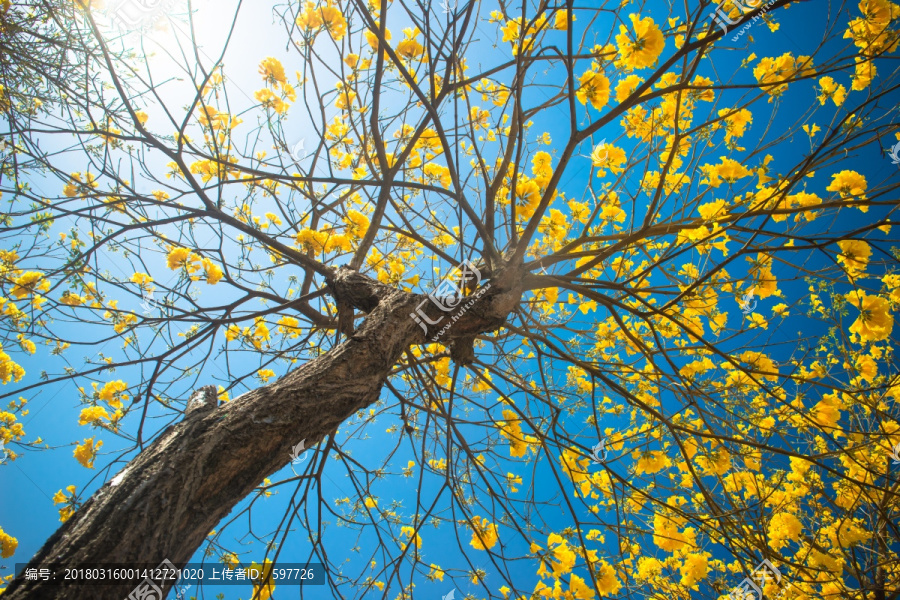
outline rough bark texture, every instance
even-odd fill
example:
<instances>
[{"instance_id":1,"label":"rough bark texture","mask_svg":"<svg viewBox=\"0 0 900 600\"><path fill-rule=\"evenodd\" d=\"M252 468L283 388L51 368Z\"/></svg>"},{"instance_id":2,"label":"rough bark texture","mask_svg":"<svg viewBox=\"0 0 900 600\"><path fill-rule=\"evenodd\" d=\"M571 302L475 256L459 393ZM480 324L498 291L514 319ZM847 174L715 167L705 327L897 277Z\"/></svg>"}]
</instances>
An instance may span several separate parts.
<instances>
[{"instance_id":1,"label":"rough bark texture","mask_svg":"<svg viewBox=\"0 0 900 600\"><path fill-rule=\"evenodd\" d=\"M184 419L166 430L115 477L98 490L45 544L28 565L37 568L52 562L73 566L86 563L159 563L166 558L179 567L187 562L215 526L266 478L289 463L291 450L299 439L316 444L354 413L376 401L391 368L411 344L425 341L425 333L409 316L424 297L398 291L346 269L339 269L328 283L337 299L369 314L358 331L343 343L317 359L309 361L276 382L247 393L222 406L188 411ZM474 334L497 329L521 298L521 275L511 272L501 273L490 290L457 321L442 343L470 344ZM18 577L4 594L4 600L123 600L135 585L55 587ZM200 389L191 400L205 393Z\"/></svg>"}]
</instances>

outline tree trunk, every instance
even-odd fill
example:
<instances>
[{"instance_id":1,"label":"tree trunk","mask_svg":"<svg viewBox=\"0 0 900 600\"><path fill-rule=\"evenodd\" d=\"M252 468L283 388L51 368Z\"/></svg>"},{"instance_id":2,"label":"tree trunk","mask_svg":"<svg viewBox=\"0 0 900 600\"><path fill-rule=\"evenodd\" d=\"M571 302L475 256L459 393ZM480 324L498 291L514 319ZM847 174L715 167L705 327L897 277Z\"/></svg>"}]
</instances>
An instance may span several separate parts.
<instances>
[{"instance_id":1,"label":"tree trunk","mask_svg":"<svg viewBox=\"0 0 900 600\"><path fill-rule=\"evenodd\" d=\"M289 463L292 447L302 440L315 444L334 431L349 416L376 401L392 367L410 345L424 341L425 333L410 316L424 297L400 292L346 269L338 269L329 284L336 298L370 314L357 332L341 344L269 385L253 390L218 408L192 410L190 404L183 420L164 431L111 481L102 486L37 552L27 566L37 568L53 563L74 567L87 563L135 563L156 565L167 559L179 567L187 562L215 526L262 481ZM18 577L11 582L3 600L123 600L136 584L64 587ZM499 327L521 296L521 277L512 290L497 286L477 302L452 328L470 336L473 326L485 332Z\"/></svg>"}]
</instances>

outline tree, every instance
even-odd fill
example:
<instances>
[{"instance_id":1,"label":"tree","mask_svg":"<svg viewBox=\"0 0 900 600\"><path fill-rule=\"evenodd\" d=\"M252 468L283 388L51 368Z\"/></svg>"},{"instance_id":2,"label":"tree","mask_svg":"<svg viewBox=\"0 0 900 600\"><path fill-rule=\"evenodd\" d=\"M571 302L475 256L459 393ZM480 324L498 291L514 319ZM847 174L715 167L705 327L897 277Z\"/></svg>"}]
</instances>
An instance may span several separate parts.
<instances>
[{"instance_id":1,"label":"tree","mask_svg":"<svg viewBox=\"0 0 900 600\"><path fill-rule=\"evenodd\" d=\"M210 14L192 5L164 31L139 36L110 28L101 5L77 2L5 2L3 40L21 52L3 60L4 155L0 377L13 400L0 428L9 460L26 459L43 441L27 442L21 421L27 397L46 389L79 389L78 429L93 431L73 448L75 460L92 470L103 445L122 444L96 481L58 491L61 526L29 563L186 563L197 555L232 565L278 560L292 533L325 568L333 597L413 597L416 585L437 581L471 586L473 598L724 598L737 586L787 598L900 598L898 476L900 377L894 355L893 315L900 306L900 276L892 227L900 178L883 152L895 142L897 4L871 0L829 11L780 1L714 5L530 3L306 2L273 7L289 52L248 43L247 6L236 2L225 32L209 30ZM21 577L11 581L4 598L122 598L134 585L59 588ZM249 525L256 504L280 490L293 490L274 531L259 534ZM246 514L248 536L267 543L261 556L222 535ZM429 535L455 538L454 565L429 559ZM242 92L248 74L231 68L248 50L260 53L254 91ZM48 90L37 112L11 83L29 80ZM347 477L356 497L330 498L326 475ZM328 525L333 521L358 535L351 559ZM318 448L299 473L288 468L301 440ZM379 436L379 450L354 457L352 445L366 435ZM27 368L37 342L48 347L47 367ZM66 41L32 48L25 37L49 32ZM802 55L765 29L801 36ZM777 575L762 583L754 569L764 558ZM822 26L810 43L793 19ZM4 558L16 550L17 539L0 529ZM92 354L81 364L72 355L80 346ZM252 597L268 598L272 590L256 585Z\"/></svg>"}]
</instances>

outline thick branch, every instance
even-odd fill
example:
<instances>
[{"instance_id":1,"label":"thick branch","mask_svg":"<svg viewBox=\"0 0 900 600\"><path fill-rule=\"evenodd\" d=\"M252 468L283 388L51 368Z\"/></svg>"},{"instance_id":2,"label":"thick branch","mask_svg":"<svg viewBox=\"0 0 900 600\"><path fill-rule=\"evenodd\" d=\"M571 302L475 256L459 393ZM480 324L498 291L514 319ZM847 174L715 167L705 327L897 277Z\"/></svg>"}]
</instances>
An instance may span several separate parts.
<instances>
[{"instance_id":1,"label":"thick branch","mask_svg":"<svg viewBox=\"0 0 900 600\"><path fill-rule=\"evenodd\" d=\"M424 297L402 292L344 268L329 282L338 299L370 313L359 330L345 342L269 385L253 390L218 408L189 411L184 420L166 430L115 477L103 486L46 543L29 564L34 567L57 562L73 567L86 563L158 563L166 558L180 567L187 562L215 526L264 479L288 464L292 447L302 439L315 444L334 431L347 417L376 401L392 367L411 344L424 342L424 332L410 316ZM521 297L521 275L502 271L492 285L454 325L447 339L471 341L473 334L498 328ZM135 585L113 586L52 587L41 581L27 581L20 577L13 581L3 598L11 600L121 600Z\"/></svg>"},{"instance_id":2,"label":"thick branch","mask_svg":"<svg viewBox=\"0 0 900 600\"><path fill-rule=\"evenodd\" d=\"M399 292L385 298L352 338L272 384L252 391L216 409L191 414L167 430L101 489L56 532L33 558L30 564L63 563L71 566L87 562L157 563L167 558L178 566L187 562L215 525L264 479L289 463L291 448L302 439L317 444L356 411L376 401L393 364L421 332L409 317L411 296ZM55 587L21 578L14 580L4 597L12 599L120 600L130 592L130 587L104 586Z\"/></svg>"}]
</instances>

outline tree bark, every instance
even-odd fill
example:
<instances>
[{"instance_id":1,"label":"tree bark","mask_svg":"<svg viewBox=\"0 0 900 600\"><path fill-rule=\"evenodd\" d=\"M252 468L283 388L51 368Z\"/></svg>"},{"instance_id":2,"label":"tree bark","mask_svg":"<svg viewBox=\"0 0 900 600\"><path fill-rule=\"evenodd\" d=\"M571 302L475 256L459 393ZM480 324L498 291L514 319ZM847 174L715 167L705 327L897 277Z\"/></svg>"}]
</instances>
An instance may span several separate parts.
<instances>
[{"instance_id":1,"label":"tree bark","mask_svg":"<svg viewBox=\"0 0 900 600\"><path fill-rule=\"evenodd\" d=\"M355 412L375 402L394 364L413 343L422 343L427 336L410 315L425 297L398 291L344 268L337 270L328 284L336 298L370 314L352 337L316 359L310 361L271 384L248 392L217 408L188 412L185 418L162 433L109 482L103 485L44 545L27 566L37 568L52 563L73 567L87 563L123 563L158 564L166 559L178 566L185 565L213 528L262 481L290 462L291 449L300 439L316 444ZM521 277L509 274L498 279L498 286L485 295L456 322L447 337L471 337L473 330L488 331L498 328L521 298ZM121 586L59 586L18 576L4 593L4 600L123 600L135 586L131 583Z\"/></svg>"}]
</instances>

